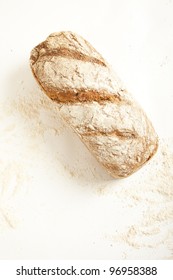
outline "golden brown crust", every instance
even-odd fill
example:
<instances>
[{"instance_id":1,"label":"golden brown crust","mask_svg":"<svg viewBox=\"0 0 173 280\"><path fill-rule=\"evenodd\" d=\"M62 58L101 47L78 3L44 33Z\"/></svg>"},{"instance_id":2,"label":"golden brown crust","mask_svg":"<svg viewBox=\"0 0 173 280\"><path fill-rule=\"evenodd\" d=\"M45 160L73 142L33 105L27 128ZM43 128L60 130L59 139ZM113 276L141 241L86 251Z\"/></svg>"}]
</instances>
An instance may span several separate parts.
<instances>
[{"instance_id":1,"label":"golden brown crust","mask_svg":"<svg viewBox=\"0 0 173 280\"><path fill-rule=\"evenodd\" d=\"M73 90L64 88L62 89L48 85L45 83L43 84L37 76L31 64L31 69L34 76L37 82L43 90L49 97L51 99L59 104L75 103L80 102L84 103L93 102L97 102L101 104L105 103L106 102L112 102L119 103L130 104L130 101L124 100L122 98L122 93L126 94L126 90L121 89L119 93L113 94L108 92L104 90L100 90L82 89L75 89ZM31 58L32 60L32 56L31 54Z\"/></svg>"},{"instance_id":2,"label":"golden brown crust","mask_svg":"<svg viewBox=\"0 0 173 280\"><path fill-rule=\"evenodd\" d=\"M69 59L71 59L70 58L87 62L95 63L106 67L106 64L102 61L98 59L91 56L86 55L77 51L67 49L67 48L52 49L50 50L46 48L45 47L43 42L41 45L42 46L37 46L36 51L38 48L38 52L39 54L39 49L43 46L44 46L45 52L41 54L36 58L36 56L32 55L31 56L32 64L36 64L34 63L38 60L37 59L45 56L48 57L54 57L56 56L65 57Z\"/></svg>"},{"instance_id":3,"label":"golden brown crust","mask_svg":"<svg viewBox=\"0 0 173 280\"><path fill-rule=\"evenodd\" d=\"M125 103L127 103L127 101L122 100L121 96L117 94L112 94L103 90L97 91L98 90L93 90L87 89L89 90L83 89L78 89L72 90L64 88L63 90L59 88L55 88L45 85L44 84L44 89L46 93L52 100L57 102L58 103L75 103L80 102L84 103L89 102L97 102L101 104L105 102Z\"/></svg>"},{"instance_id":4,"label":"golden brown crust","mask_svg":"<svg viewBox=\"0 0 173 280\"><path fill-rule=\"evenodd\" d=\"M63 45L59 44L58 43L53 46L50 47L50 44L48 44L48 40L44 41L35 47L31 54L30 59L31 65L34 65L39 58L44 57L53 57L57 56L70 58L87 62L95 63L106 67L107 65L105 61L100 54L98 54L94 48L87 41L82 38L81 38L83 42L81 44L79 38L77 38L75 34L71 32L61 32L59 33L55 33L50 35L47 39L54 38L55 40L57 36L60 39L62 36L65 40L67 46L68 44L68 48ZM93 54L97 54L97 56L93 56L92 57L91 52L93 52ZM83 43L87 49L87 50L83 48ZM71 49L70 46L74 46ZM74 48L75 45L75 50Z\"/></svg>"},{"instance_id":5,"label":"golden brown crust","mask_svg":"<svg viewBox=\"0 0 173 280\"><path fill-rule=\"evenodd\" d=\"M93 136L91 137L96 136L114 137L114 136L123 139L121 140L126 139L132 139L137 138L140 136L134 131L129 130L124 131L118 130L119 129L109 131L107 132L99 130L92 130L88 128L84 131L86 132L82 134L82 137Z\"/></svg>"}]
</instances>

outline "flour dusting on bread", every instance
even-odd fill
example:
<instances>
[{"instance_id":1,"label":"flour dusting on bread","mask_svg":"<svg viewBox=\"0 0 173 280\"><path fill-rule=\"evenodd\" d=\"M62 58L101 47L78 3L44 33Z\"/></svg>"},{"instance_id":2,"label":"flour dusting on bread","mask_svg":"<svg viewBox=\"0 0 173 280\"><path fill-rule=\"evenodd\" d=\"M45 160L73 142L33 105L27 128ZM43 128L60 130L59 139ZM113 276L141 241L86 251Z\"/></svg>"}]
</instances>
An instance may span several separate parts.
<instances>
[{"instance_id":1,"label":"flour dusting on bread","mask_svg":"<svg viewBox=\"0 0 173 280\"><path fill-rule=\"evenodd\" d=\"M31 53L30 62L32 71L37 81L45 93L54 101L58 104L60 114L78 135L90 151L112 176L116 178L127 177L137 170L151 158L156 152L158 145L158 138L151 123L142 109L133 99L125 88L120 80L114 73L102 56L84 39L80 36L72 32L60 32L51 34L46 40L34 48Z\"/></svg>"}]
</instances>

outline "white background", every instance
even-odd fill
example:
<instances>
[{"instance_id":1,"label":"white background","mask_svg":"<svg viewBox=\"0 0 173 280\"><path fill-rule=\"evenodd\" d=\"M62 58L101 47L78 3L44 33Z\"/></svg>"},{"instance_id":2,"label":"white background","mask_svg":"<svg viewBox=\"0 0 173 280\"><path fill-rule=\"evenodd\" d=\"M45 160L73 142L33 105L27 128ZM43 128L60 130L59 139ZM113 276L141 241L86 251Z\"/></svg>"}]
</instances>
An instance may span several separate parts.
<instances>
[{"instance_id":1,"label":"white background","mask_svg":"<svg viewBox=\"0 0 173 280\"><path fill-rule=\"evenodd\" d=\"M162 197L160 201L154 193L155 205L150 199L151 193L147 192L144 198L145 186L140 185L142 177L147 184L148 190L153 179L145 181L144 176L148 176L151 166L147 166L136 174L125 180L112 180L97 163L78 139L64 124L59 118L56 107L39 89L33 77L29 67L29 58L31 49L46 38L50 33L65 30L71 30L81 35L93 45L113 67L128 88L143 107L152 121L160 138L165 137L173 138L172 116L173 94L172 76L173 70L173 2L169 0L128 0L102 0L72 1L68 0L44 1L0 0L0 7L0 153L0 259L7 259L36 258L43 259L145 259L172 258L173 224L172 205L169 199ZM156 227L160 227L160 235L151 234L149 237L141 233L146 231L146 226L143 220L150 213L156 211L161 203L171 211L167 220L160 224L154 219ZM140 198L137 203L130 190L140 192ZM137 230L138 225L143 228L139 234Z\"/></svg>"}]
</instances>

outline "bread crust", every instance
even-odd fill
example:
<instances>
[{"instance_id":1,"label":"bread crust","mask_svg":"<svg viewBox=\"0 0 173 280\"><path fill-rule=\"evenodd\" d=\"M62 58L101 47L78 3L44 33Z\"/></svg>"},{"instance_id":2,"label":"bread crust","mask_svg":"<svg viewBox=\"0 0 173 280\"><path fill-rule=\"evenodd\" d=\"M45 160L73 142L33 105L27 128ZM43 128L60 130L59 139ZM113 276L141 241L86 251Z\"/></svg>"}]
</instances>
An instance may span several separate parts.
<instances>
[{"instance_id":1,"label":"bread crust","mask_svg":"<svg viewBox=\"0 0 173 280\"><path fill-rule=\"evenodd\" d=\"M116 178L121 178L129 176L146 163L156 152L158 145L158 138L151 123L142 109L135 101L119 79L113 72L109 65L97 51L84 39L80 36L72 32L60 32L51 34L47 39L32 50L30 58L30 63L32 71L37 81L45 93L54 101L59 105L59 111L61 115L71 127L76 132L87 147L112 176Z\"/></svg>"}]
</instances>

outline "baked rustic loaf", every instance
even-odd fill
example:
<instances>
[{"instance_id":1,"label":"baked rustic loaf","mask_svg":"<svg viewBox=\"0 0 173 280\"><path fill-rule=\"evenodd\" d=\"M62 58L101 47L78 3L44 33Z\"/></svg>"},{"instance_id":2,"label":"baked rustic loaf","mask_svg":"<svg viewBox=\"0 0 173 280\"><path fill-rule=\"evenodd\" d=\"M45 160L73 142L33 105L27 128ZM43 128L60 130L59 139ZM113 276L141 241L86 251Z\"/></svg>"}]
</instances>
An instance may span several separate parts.
<instances>
[{"instance_id":1,"label":"baked rustic loaf","mask_svg":"<svg viewBox=\"0 0 173 280\"><path fill-rule=\"evenodd\" d=\"M32 71L37 81L45 93L54 101L58 103L59 111L61 115L78 135L88 148L112 176L116 178L126 177L134 172L138 169L152 157L156 151L158 146L158 139L151 123L142 109L133 99L129 93L124 87L121 82L115 75L108 64L98 52L85 40L80 36L72 32L60 32L51 34L46 40L34 48L31 53L30 62Z\"/></svg>"}]
</instances>

